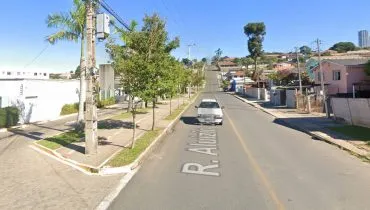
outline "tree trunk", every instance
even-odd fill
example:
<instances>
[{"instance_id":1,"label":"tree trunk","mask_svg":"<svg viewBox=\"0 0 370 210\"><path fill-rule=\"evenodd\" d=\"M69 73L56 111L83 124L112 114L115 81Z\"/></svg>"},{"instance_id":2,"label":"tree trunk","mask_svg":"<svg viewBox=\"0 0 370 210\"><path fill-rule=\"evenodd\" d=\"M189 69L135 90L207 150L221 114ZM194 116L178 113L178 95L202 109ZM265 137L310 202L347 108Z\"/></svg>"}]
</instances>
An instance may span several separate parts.
<instances>
[{"instance_id":1,"label":"tree trunk","mask_svg":"<svg viewBox=\"0 0 370 210\"><path fill-rule=\"evenodd\" d=\"M134 108L132 112L133 122L133 135L131 144L130 148L133 149L135 147L135 143L136 139L135 140L136 130L136 108Z\"/></svg>"},{"instance_id":2,"label":"tree trunk","mask_svg":"<svg viewBox=\"0 0 370 210\"><path fill-rule=\"evenodd\" d=\"M171 93L170 100L170 116L172 113L172 95Z\"/></svg>"},{"instance_id":3,"label":"tree trunk","mask_svg":"<svg viewBox=\"0 0 370 210\"><path fill-rule=\"evenodd\" d=\"M156 105L155 98L153 98L153 106L152 110L153 114L152 112L153 116L152 122L152 126L151 130L154 130L155 126L155 107Z\"/></svg>"},{"instance_id":4,"label":"tree trunk","mask_svg":"<svg viewBox=\"0 0 370 210\"><path fill-rule=\"evenodd\" d=\"M83 34L82 33L81 40L81 44L80 67L80 83L79 102L79 108L77 121L79 122L83 122L84 120L84 106L86 95L85 75L86 73L85 54L84 51L85 51L84 46L85 38Z\"/></svg>"},{"instance_id":5,"label":"tree trunk","mask_svg":"<svg viewBox=\"0 0 370 210\"><path fill-rule=\"evenodd\" d=\"M132 101L133 101L131 96L129 95L128 105L127 112L130 112L132 109Z\"/></svg>"},{"instance_id":6,"label":"tree trunk","mask_svg":"<svg viewBox=\"0 0 370 210\"><path fill-rule=\"evenodd\" d=\"M179 94L180 90L180 86L178 86L178 91L177 89L178 93L177 95L178 97L178 109L180 106L180 92Z\"/></svg>"},{"instance_id":7,"label":"tree trunk","mask_svg":"<svg viewBox=\"0 0 370 210\"><path fill-rule=\"evenodd\" d=\"M148 102L149 101L145 100L145 108L148 108Z\"/></svg>"}]
</instances>

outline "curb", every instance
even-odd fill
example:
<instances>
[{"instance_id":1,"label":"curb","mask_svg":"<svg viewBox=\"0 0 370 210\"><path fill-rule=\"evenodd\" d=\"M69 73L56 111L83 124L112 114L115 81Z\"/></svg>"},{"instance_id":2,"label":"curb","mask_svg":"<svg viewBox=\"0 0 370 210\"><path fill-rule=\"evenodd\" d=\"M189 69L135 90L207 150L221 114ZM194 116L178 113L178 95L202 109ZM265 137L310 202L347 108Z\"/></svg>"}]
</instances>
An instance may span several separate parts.
<instances>
[{"instance_id":1,"label":"curb","mask_svg":"<svg viewBox=\"0 0 370 210\"><path fill-rule=\"evenodd\" d=\"M232 95L238 99L254 107L259 109L264 112L276 118L277 119L281 120L288 125L296 130L303 132L313 137L318 139L335 146L339 147L339 148L349 152L354 155L358 157L363 158L367 160L370 160L370 153L364 150L358 148L351 144L345 145L347 144L341 144L332 138L328 136L325 136L325 133L320 132L316 132L310 131L294 124L290 123L283 118L282 118L275 114L270 112L264 108L259 105L249 101L248 100L236 95L230 94L231 95Z\"/></svg>"},{"instance_id":2,"label":"curb","mask_svg":"<svg viewBox=\"0 0 370 210\"><path fill-rule=\"evenodd\" d=\"M148 155L155 149L159 142L163 140L164 138L169 132L171 130L176 126L180 119L183 113L185 113L189 108L195 101L199 96L201 92L199 91L197 94L187 105L179 114L162 132L144 151L134 162L127 166L129 166L130 167L125 166L116 168L110 168L111 171L114 172L114 170L122 170L122 171L126 170L126 174L120 181L118 186L109 194L105 197L95 209L98 210L104 210L108 209L110 205L118 195L131 179L139 170L141 166L141 165L145 160Z\"/></svg>"}]
</instances>

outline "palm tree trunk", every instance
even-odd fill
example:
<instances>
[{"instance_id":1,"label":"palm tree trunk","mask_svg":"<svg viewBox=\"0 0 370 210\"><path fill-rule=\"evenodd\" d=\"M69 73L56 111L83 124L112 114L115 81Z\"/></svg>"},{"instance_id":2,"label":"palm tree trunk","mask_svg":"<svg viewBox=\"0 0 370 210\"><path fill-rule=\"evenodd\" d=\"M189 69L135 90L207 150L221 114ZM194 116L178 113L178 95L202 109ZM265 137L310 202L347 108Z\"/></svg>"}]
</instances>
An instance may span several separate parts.
<instances>
[{"instance_id":1,"label":"palm tree trunk","mask_svg":"<svg viewBox=\"0 0 370 210\"><path fill-rule=\"evenodd\" d=\"M81 39L81 44L80 67L80 87L79 100L79 104L78 119L77 117L78 122L83 122L84 118L84 105L86 97L86 84L85 82L86 68L84 48L85 38L83 33L82 32Z\"/></svg>"}]
</instances>

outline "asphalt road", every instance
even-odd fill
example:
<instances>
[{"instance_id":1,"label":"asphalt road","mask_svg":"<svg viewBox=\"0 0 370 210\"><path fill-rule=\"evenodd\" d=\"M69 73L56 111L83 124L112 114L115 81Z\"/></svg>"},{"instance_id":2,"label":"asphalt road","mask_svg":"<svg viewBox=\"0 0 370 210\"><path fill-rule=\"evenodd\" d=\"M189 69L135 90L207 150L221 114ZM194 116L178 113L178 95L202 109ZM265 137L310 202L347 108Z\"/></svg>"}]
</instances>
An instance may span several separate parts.
<instances>
[{"instance_id":1,"label":"asphalt road","mask_svg":"<svg viewBox=\"0 0 370 210\"><path fill-rule=\"evenodd\" d=\"M276 209L370 209L370 165L331 145L313 139L305 134L276 123L272 117L240 101L234 97L219 91L216 76L218 72L207 71L207 85L204 92L198 99L213 97L217 99L225 108L224 126L201 126L195 124L196 110L192 107L185 113L172 134L167 137L159 149L153 153L149 159L121 192L109 208L114 209L146 209L150 210L169 209Z\"/></svg>"}]
</instances>

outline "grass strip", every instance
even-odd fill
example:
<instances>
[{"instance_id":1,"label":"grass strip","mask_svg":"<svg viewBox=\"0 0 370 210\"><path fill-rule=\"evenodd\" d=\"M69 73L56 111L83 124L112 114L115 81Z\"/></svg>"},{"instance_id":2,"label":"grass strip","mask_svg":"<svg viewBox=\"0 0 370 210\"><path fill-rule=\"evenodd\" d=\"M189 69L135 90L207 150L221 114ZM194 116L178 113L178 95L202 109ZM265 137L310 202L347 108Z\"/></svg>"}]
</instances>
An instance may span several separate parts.
<instances>
[{"instance_id":1,"label":"grass strip","mask_svg":"<svg viewBox=\"0 0 370 210\"><path fill-rule=\"evenodd\" d=\"M148 131L142 136L138 139L136 141L135 146L133 149L127 148L122 149L116 156L109 161L107 165L114 167L118 167L127 165L133 162L153 141L159 135L162 130L161 129L157 129L152 131Z\"/></svg>"},{"instance_id":2,"label":"grass strip","mask_svg":"<svg viewBox=\"0 0 370 210\"><path fill-rule=\"evenodd\" d=\"M367 142L368 145L370 145L370 128L362 127L361 126L345 125L346 126L332 127L328 127L330 130L346 135L346 136L351 138L354 140L362 141Z\"/></svg>"},{"instance_id":3,"label":"grass strip","mask_svg":"<svg viewBox=\"0 0 370 210\"><path fill-rule=\"evenodd\" d=\"M176 119L177 116L183 111L187 104L188 103L183 103L185 104L180 105L180 107L172 111L172 113L165 118L163 119L168 120L172 120Z\"/></svg>"},{"instance_id":4,"label":"grass strip","mask_svg":"<svg viewBox=\"0 0 370 210\"><path fill-rule=\"evenodd\" d=\"M64 133L51 137L38 141L36 142L39 144L50 149L55 150L63 146L65 146L73 142L80 141L80 139L84 137L84 132L70 131L65 133Z\"/></svg>"},{"instance_id":5,"label":"grass strip","mask_svg":"<svg viewBox=\"0 0 370 210\"><path fill-rule=\"evenodd\" d=\"M130 118L132 118L132 112L125 112L123 113L122 113L112 117L111 119L116 120L122 120ZM149 113L148 112L149 109L148 108L144 108L142 109L137 109L136 112L137 115Z\"/></svg>"}]
</instances>

